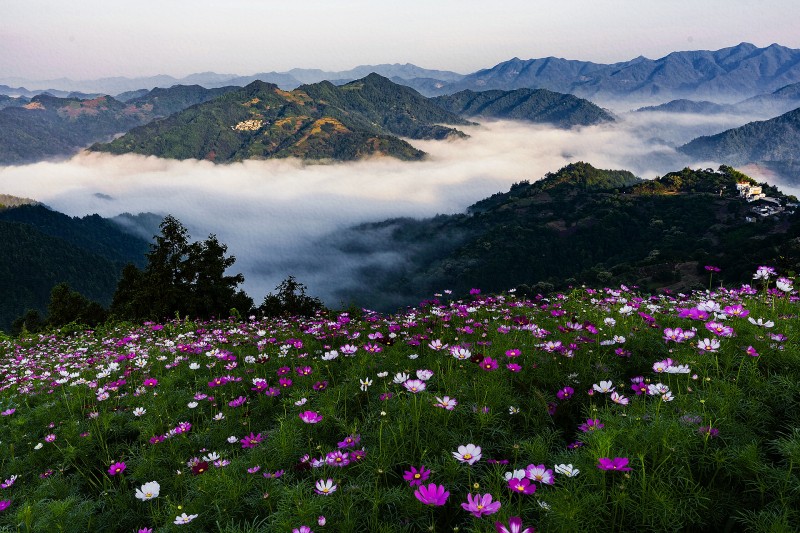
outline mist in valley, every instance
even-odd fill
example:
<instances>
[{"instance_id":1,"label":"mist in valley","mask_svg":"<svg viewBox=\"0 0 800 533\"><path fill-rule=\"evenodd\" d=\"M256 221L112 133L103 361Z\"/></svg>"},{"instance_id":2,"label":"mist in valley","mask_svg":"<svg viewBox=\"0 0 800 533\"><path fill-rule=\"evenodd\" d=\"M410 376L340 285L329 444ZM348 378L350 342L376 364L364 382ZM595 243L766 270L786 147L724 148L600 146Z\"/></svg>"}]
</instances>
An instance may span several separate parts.
<instances>
[{"instance_id":1,"label":"mist in valley","mask_svg":"<svg viewBox=\"0 0 800 533\"><path fill-rule=\"evenodd\" d=\"M65 162L48 162L22 166L0 167L0 192L35 199L74 217L95 213L108 218L124 213L151 213L176 216L197 240L215 233L237 260L232 270L245 274L244 288L258 303L290 274L309 287L309 293L334 306L350 303L351 296L363 292L362 282L364 273L404 264L402 254L379 245L380 234L371 233L353 254L339 246L354 225L400 217L423 217L462 212L470 205L523 180L533 181L572 162L585 161L599 168L626 169L643 178L653 178L687 166L716 168L720 162L692 161L674 149L699 135L713 134L749 122L750 117L717 115L705 116L658 113L624 113L617 123L567 130L513 121L483 121L480 126L462 128L471 138L451 141L411 141L414 146L431 154L424 162L405 162L383 157L351 163L309 164L294 160L249 161L220 166L206 161L176 161L134 155L116 156L84 152ZM777 176L759 175L756 168L753 177L777 181ZM359 305L376 306L376 302L358 300Z\"/></svg>"}]
</instances>

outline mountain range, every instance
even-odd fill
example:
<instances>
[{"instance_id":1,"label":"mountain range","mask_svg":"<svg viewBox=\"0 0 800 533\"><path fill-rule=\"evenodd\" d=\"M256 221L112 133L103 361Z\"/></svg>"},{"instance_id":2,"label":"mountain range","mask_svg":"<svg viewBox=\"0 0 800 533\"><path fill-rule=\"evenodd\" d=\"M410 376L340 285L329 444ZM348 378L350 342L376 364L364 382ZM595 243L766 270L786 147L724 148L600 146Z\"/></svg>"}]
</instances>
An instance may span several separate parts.
<instances>
[{"instance_id":1,"label":"mountain range","mask_svg":"<svg viewBox=\"0 0 800 533\"><path fill-rule=\"evenodd\" d=\"M243 86L257 80L275 84L284 90L291 90L301 85L326 81L343 84L374 72L401 84L408 85L427 96L458 93L463 90L482 91L488 90L543 89L570 94L602 103L620 101L658 104L677 99L709 100L718 103L731 103L762 94L774 92L788 85L800 82L800 51L775 44L762 48L744 42L737 45L717 50L676 51L657 59L649 59L641 56L630 60L609 64L552 57L528 59L515 58L466 75L444 70L425 69L411 64L362 65L346 71L325 71L317 69L294 69L284 72L264 72L245 76L210 72L200 73L181 78L163 75L143 78L118 77L78 81L63 78L37 81L18 78L0 78L0 94L33 96L44 90L67 92L55 96L69 96L68 92L80 91L94 95L102 93L112 95L134 90L195 84L210 88L232 85ZM33 91L20 86L37 87Z\"/></svg>"},{"instance_id":2,"label":"mountain range","mask_svg":"<svg viewBox=\"0 0 800 533\"><path fill-rule=\"evenodd\" d=\"M373 73L361 79L339 86L326 82L304 85L290 92L284 91L275 85L258 81L213 100L136 129L110 143L94 145L91 149L115 154L134 153L180 159L206 159L221 162L287 157L314 159L350 160L372 155L386 155L405 160L421 159L425 154L398 137L413 139L441 139L465 136L461 131L441 125L471 125L464 117L511 118L550 123L562 127L593 124L615 120L608 112L585 100L544 90L493 91L489 93L464 92L460 94L429 99L410 88Z\"/></svg>"}]
</instances>

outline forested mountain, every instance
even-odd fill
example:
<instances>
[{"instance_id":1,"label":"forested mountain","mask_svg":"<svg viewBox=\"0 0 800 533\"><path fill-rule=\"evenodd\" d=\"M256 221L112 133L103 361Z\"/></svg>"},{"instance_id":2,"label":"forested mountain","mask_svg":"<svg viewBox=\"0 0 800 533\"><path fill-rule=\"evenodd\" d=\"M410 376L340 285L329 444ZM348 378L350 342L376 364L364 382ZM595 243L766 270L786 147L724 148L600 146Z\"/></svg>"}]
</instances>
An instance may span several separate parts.
<instances>
[{"instance_id":1,"label":"forested mountain","mask_svg":"<svg viewBox=\"0 0 800 533\"><path fill-rule=\"evenodd\" d=\"M678 99L654 106L646 106L635 110L638 112L657 112L680 113L712 114L729 113L736 113L737 109L734 105L726 104L719 104L707 101L697 101L685 99Z\"/></svg>"},{"instance_id":2,"label":"forested mountain","mask_svg":"<svg viewBox=\"0 0 800 533\"><path fill-rule=\"evenodd\" d=\"M439 216L424 220L396 219L361 226L330 237L335 246L370 265L343 298L359 302L376 302L388 309L445 288L464 293L473 287L496 291L519 286L524 290L541 291L582 283L636 283L650 289L666 287L678 290L707 283L706 264L721 267L728 281L745 281L751 274L752 264L780 264L785 271L800 268L800 215L757 216L750 212L752 205L739 197L735 185L739 181L755 182L727 166L718 171L685 169L654 180L641 181L626 171L599 170L585 163L574 163L533 183L519 182L508 191L475 203L465 214ZM393 258L391 263L369 260L376 256ZM781 198L780 192L767 187L769 195ZM759 218L755 223L745 221L747 216Z\"/></svg>"},{"instance_id":3,"label":"forested mountain","mask_svg":"<svg viewBox=\"0 0 800 533\"><path fill-rule=\"evenodd\" d=\"M130 235L113 222L94 215L81 218L71 217L51 210L41 205L22 205L18 207L0 209L0 240L3 244L3 252L0 256L0 292L3 296L0 306L0 328L7 331L12 321L29 309L36 309L44 314L51 290L57 284L65 282L85 296L106 305L110 303L123 267L128 261L142 266L149 241Z\"/></svg>"},{"instance_id":4,"label":"forested mountain","mask_svg":"<svg viewBox=\"0 0 800 533\"><path fill-rule=\"evenodd\" d=\"M118 154L130 152L179 159L207 159L217 162L225 162L267 158L298 157L309 159L351 160L370 155L388 155L406 160L420 159L425 154L395 136L399 135L415 139L441 139L452 136L464 136L459 131L440 124L464 125L469 123L459 117L443 110L412 89L398 85L376 74L338 87L327 81L302 87L290 92L284 91L273 85L257 81L213 100L136 129L110 143L92 146L93 150Z\"/></svg>"},{"instance_id":5,"label":"forested mountain","mask_svg":"<svg viewBox=\"0 0 800 533\"><path fill-rule=\"evenodd\" d=\"M567 94L558 93L544 89L518 89L511 91L494 90L477 92L466 90L450 95L440 96L432 99L434 103L455 114L467 117L480 117L524 120L539 123L547 123L566 128L578 125L590 125L615 120L611 114L589 101Z\"/></svg>"},{"instance_id":6,"label":"forested mountain","mask_svg":"<svg viewBox=\"0 0 800 533\"><path fill-rule=\"evenodd\" d=\"M725 131L716 135L699 137L680 147L680 151L697 158L709 161L724 161L736 165L743 165L749 163L776 163L780 165L792 165L800 162L800 107L773 119L748 123L743 126Z\"/></svg>"},{"instance_id":7,"label":"forested mountain","mask_svg":"<svg viewBox=\"0 0 800 533\"><path fill-rule=\"evenodd\" d=\"M17 99L4 109L0 100L0 164L22 164L47 159L70 156L84 147L135 127L214 98L235 88L206 89L196 85L192 86L174 86L167 89L155 89L124 103L109 96L102 96L90 99L60 98L48 95L37 95L27 102Z\"/></svg>"}]
</instances>

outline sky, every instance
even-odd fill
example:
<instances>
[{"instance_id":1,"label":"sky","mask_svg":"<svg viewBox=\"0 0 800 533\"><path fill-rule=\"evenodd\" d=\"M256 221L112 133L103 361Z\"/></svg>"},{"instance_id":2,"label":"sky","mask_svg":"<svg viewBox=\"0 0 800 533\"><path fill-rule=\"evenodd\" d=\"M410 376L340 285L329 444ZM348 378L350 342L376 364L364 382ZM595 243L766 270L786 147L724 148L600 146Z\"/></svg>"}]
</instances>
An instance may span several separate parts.
<instances>
[{"instance_id":1,"label":"sky","mask_svg":"<svg viewBox=\"0 0 800 533\"><path fill-rule=\"evenodd\" d=\"M64 77L76 80L118 76L134 77L167 74L177 77L208 71L241 75L298 68L345 70L361 64L412 63L422 67L469 73L515 57L525 59L552 56L607 63L628 60L640 55L655 59L677 50L715 50L747 41L761 47L774 43L800 49L800 13L795 0L568 0L554 1L512 0L493 2L470 0L306 0L302 2L242 0L139 0L135 2L100 0L3 0L0 6L0 78L54 79Z\"/></svg>"}]
</instances>

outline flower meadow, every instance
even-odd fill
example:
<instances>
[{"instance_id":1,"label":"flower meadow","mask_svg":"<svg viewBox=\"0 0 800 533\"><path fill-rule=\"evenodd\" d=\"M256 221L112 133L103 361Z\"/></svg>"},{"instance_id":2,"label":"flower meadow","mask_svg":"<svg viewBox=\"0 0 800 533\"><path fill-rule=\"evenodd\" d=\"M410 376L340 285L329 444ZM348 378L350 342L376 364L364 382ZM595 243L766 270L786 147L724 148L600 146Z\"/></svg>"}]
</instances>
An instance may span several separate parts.
<instances>
[{"instance_id":1,"label":"flower meadow","mask_svg":"<svg viewBox=\"0 0 800 533\"><path fill-rule=\"evenodd\" d=\"M3 531L208 531L353 532L434 531L490 532L553 531L800 531L800 303L791 279L760 266L751 285L681 294L640 295L635 288L577 288L567 293L521 299L512 292L488 297L474 289L468 299L456 300L444 294L389 317L368 311L328 312L309 318L262 319L126 324L3 340L0 344L0 525Z\"/></svg>"}]
</instances>

